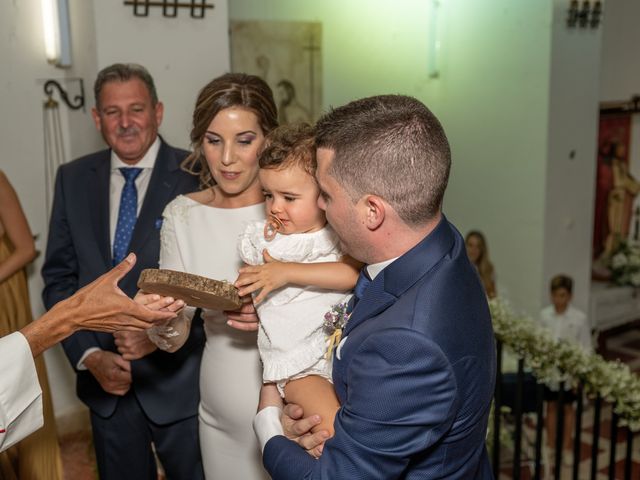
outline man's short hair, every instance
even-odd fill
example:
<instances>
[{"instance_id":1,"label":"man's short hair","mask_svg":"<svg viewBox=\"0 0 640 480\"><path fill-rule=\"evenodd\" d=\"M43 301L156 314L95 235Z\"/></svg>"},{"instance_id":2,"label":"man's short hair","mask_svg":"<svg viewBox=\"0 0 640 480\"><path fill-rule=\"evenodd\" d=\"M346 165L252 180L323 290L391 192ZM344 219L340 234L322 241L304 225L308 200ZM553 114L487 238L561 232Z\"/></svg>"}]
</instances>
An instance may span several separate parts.
<instances>
[{"instance_id":1,"label":"man's short hair","mask_svg":"<svg viewBox=\"0 0 640 480\"><path fill-rule=\"evenodd\" d=\"M125 82L135 78L141 80L146 86L151 98L153 107L158 103L158 98L153 78L146 68L141 65L132 63L122 64L124 63L117 63L104 68L98 74L94 86L95 106L99 109L99 104L100 94L104 85L110 82Z\"/></svg>"},{"instance_id":2,"label":"man's short hair","mask_svg":"<svg viewBox=\"0 0 640 480\"><path fill-rule=\"evenodd\" d=\"M346 189L354 203L365 194L376 194L390 204L405 223L412 226L421 225L434 218L440 210L449 175L451 160L450 147L443 128L435 116L424 104L412 97L397 95L385 95L360 99L330 111L319 120L316 127L316 147L333 150L334 157L329 173Z\"/></svg>"},{"instance_id":3,"label":"man's short hair","mask_svg":"<svg viewBox=\"0 0 640 480\"><path fill-rule=\"evenodd\" d=\"M572 295L573 283L573 279L565 274L560 274L555 276L551 279L550 288L551 292L555 292L557 290L562 289L566 289Z\"/></svg>"},{"instance_id":4,"label":"man's short hair","mask_svg":"<svg viewBox=\"0 0 640 480\"><path fill-rule=\"evenodd\" d=\"M277 170L278 169L287 168L294 165L299 167L311 176L315 175L317 165L316 160L314 141L314 131L312 127L305 123L294 123L280 126L269 132L265 139L264 145L258 158L260 168Z\"/></svg>"}]
</instances>

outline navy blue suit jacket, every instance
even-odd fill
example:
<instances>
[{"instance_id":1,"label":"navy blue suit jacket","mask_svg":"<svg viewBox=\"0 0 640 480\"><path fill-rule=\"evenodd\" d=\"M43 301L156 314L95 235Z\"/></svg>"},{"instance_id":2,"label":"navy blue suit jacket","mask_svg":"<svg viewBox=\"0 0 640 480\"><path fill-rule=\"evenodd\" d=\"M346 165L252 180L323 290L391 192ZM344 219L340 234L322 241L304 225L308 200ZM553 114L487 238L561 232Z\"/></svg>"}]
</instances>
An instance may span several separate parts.
<instances>
[{"instance_id":1,"label":"navy blue suit jacket","mask_svg":"<svg viewBox=\"0 0 640 480\"><path fill-rule=\"evenodd\" d=\"M345 329L339 352L334 358L333 371L334 385L342 406L335 419L335 436L326 443L321 457L316 461L294 443L279 435L269 440L264 449L264 464L274 479L482 479L493 479L485 446L486 427L495 380L495 344L486 297L475 270L468 260L463 239L444 217L438 226L415 247L389 265L374 279L353 311Z\"/></svg>"},{"instance_id":2,"label":"navy blue suit jacket","mask_svg":"<svg viewBox=\"0 0 640 480\"><path fill-rule=\"evenodd\" d=\"M111 151L107 149L81 158L61 166L57 174L45 262L42 269L44 283L43 300L47 310L112 268L109 218L110 160ZM185 347L173 354L158 350L140 360L132 361L132 388L148 417L157 424L168 424L197 414L199 399L199 372L204 336L201 320L196 319ZM132 237L129 250L137 254L137 264L120 283L120 288L129 296L135 296L137 280L142 269L158 268L162 214L166 204L178 195L194 191L198 188L197 178L183 171L178 166L188 153L172 147L162 141L150 181ZM77 395L94 413L106 418L114 412L119 398L105 392L89 371L77 371ZM86 350L93 347L116 352L112 334L81 331L62 342L64 349L74 369Z\"/></svg>"}]
</instances>

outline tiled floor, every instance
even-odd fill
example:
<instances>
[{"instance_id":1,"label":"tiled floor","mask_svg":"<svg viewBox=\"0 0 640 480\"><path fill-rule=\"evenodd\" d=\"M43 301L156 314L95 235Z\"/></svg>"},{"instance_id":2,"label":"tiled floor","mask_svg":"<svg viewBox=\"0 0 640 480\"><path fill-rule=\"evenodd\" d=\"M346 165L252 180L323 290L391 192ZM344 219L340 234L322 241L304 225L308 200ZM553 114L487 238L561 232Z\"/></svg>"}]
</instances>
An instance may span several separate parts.
<instances>
[{"instance_id":1,"label":"tiled floor","mask_svg":"<svg viewBox=\"0 0 640 480\"><path fill-rule=\"evenodd\" d=\"M98 480L97 468L95 462L95 455L90 431L84 431L66 435L61 438L61 451L63 466L65 480ZM158 474L158 480L164 480L165 478L161 471Z\"/></svg>"},{"instance_id":2,"label":"tiled floor","mask_svg":"<svg viewBox=\"0 0 640 480\"><path fill-rule=\"evenodd\" d=\"M590 406L583 415L583 426L581 437L581 452L579 464L579 479L589 479L592 466L591 455L593 440L593 410ZM597 471L596 480L608 480L608 469L610 454L610 420L603 420L601 424L598 446ZM530 440L523 440L523 447L521 475L522 480L527 480L533 478L534 470L534 458L535 416L530 427L525 428L524 437ZM614 478L622 480L624 476L624 461L626 454L626 429L619 428L616 445L616 474ZM501 451L501 480L511 479L513 468L511 463L512 451L504 447ZM636 434L634 438L632 460L632 479L640 479L640 434ZM571 479L573 462L568 461L561 466L561 479ZM554 454L552 450L548 453L549 461L548 475L544 477L545 469L543 468L543 478L553 478L553 466ZM610 407L604 407L601 412L602 418L610 418ZM563 453L563 458L570 456Z\"/></svg>"},{"instance_id":3,"label":"tiled floor","mask_svg":"<svg viewBox=\"0 0 640 480\"><path fill-rule=\"evenodd\" d=\"M61 438L61 451L65 480L96 480L98 479L92 442L90 431L85 431L66 435Z\"/></svg>"}]
</instances>

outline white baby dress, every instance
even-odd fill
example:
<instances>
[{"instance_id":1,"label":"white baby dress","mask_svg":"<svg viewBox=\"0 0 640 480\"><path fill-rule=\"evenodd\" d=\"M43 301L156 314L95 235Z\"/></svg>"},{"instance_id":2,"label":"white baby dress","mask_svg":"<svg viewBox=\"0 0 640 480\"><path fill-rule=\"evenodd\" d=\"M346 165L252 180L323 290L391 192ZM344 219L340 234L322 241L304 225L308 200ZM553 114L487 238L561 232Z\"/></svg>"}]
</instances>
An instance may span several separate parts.
<instances>
[{"instance_id":1,"label":"white baby dress","mask_svg":"<svg viewBox=\"0 0 640 480\"><path fill-rule=\"evenodd\" d=\"M319 375L331 380L331 362L326 360L327 340L323 326L325 313L329 312L332 306L345 300L348 292L340 292L312 287L288 286L272 291L257 307L260 323L258 334L258 346L263 363L263 382L268 383L277 383L281 391L286 381L312 374ZM329 262L337 261L342 257L338 237L328 225L317 232L285 235L278 233L272 241L264 239L264 221L249 223L238 243L240 258L249 265L263 264L263 250L267 250L274 259L287 262L306 263Z\"/></svg>"}]
</instances>

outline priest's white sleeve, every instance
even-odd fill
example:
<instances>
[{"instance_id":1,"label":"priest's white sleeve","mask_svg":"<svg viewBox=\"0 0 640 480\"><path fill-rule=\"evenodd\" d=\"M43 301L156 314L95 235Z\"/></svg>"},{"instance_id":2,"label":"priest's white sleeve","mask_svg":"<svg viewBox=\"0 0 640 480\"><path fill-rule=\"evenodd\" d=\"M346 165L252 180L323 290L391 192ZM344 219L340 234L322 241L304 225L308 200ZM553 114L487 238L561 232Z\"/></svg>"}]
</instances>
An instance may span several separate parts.
<instances>
[{"instance_id":1,"label":"priest's white sleeve","mask_svg":"<svg viewBox=\"0 0 640 480\"><path fill-rule=\"evenodd\" d=\"M31 350L25 337L18 332L0 338L0 452L10 447L39 428L43 426L42 392L39 384Z\"/></svg>"}]
</instances>

